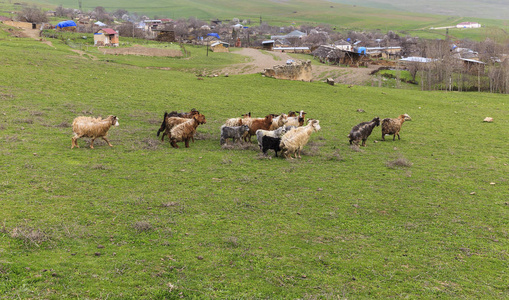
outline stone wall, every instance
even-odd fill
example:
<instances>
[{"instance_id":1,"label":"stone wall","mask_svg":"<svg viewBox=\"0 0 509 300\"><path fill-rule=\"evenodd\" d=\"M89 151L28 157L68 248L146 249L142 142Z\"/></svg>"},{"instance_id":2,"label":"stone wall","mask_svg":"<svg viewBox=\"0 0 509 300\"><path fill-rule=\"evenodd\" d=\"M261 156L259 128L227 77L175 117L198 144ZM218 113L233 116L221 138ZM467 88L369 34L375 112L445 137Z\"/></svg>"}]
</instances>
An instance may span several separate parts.
<instances>
[{"instance_id":1,"label":"stone wall","mask_svg":"<svg viewBox=\"0 0 509 300\"><path fill-rule=\"evenodd\" d=\"M288 64L284 65L277 65L270 69L266 69L261 73L268 77L272 77L278 79L296 80L305 81L311 81L312 77L312 71L311 60L303 61L292 62Z\"/></svg>"}]
</instances>

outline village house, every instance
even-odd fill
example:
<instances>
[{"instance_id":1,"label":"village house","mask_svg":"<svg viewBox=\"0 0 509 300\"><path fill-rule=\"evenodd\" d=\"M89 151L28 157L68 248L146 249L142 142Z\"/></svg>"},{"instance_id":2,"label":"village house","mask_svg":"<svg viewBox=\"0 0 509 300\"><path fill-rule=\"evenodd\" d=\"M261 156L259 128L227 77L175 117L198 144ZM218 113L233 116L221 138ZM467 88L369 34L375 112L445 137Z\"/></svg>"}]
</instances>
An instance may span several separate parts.
<instances>
[{"instance_id":1,"label":"village house","mask_svg":"<svg viewBox=\"0 0 509 300\"><path fill-rule=\"evenodd\" d=\"M456 25L457 28L480 28L481 26L482 25L476 22L463 22Z\"/></svg>"},{"instance_id":2,"label":"village house","mask_svg":"<svg viewBox=\"0 0 509 300\"><path fill-rule=\"evenodd\" d=\"M97 31L94 35L94 45L97 46L112 46L116 47L119 46L119 34L114 30L110 28L102 28Z\"/></svg>"}]
</instances>

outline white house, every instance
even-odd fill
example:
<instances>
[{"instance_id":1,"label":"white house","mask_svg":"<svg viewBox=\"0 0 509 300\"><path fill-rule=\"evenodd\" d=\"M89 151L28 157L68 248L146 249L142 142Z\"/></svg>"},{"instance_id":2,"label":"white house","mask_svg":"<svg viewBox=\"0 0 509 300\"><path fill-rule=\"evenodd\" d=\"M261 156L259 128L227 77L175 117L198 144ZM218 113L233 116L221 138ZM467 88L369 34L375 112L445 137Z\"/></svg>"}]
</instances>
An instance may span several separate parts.
<instances>
[{"instance_id":1,"label":"white house","mask_svg":"<svg viewBox=\"0 0 509 300\"><path fill-rule=\"evenodd\" d=\"M457 28L480 28L481 26L482 25L476 22L463 22L456 25Z\"/></svg>"}]
</instances>

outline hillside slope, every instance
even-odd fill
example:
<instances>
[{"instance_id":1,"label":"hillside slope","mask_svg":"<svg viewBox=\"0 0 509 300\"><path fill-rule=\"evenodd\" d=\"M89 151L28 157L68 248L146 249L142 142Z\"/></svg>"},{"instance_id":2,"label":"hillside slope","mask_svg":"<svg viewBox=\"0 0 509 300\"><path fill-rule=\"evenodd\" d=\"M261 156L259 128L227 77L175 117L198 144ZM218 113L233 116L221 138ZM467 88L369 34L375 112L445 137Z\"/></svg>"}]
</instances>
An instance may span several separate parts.
<instances>
[{"instance_id":1,"label":"hillside slope","mask_svg":"<svg viewBox=\"0 0 509 300\"><path fill-rule=\"evenodd\" d=\"M435 0L422 1L418 0L330 0L337 3L354 5L375 8L379 8L402 11L447 15L454 16L471 17L495 19L506 19L509 14L509 2L502 0L491 0L481 1L469 0L465 1L459 0L451 0L449 1Z\"/></svg>"}]
</instances>

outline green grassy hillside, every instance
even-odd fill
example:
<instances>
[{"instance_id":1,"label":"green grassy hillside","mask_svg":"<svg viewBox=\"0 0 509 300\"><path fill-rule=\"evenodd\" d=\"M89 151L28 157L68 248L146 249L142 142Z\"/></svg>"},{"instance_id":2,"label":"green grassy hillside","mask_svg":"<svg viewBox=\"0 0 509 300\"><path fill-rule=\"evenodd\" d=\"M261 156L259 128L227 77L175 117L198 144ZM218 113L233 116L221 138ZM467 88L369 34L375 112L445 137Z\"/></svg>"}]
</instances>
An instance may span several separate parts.
<instances>
[{"instance_id":1,"label":"green grassy hillside","mask_svg":"<svg viewBox=\"0 0 509 300\"><path fill-rule=\"evenodd\" d=\"M0 161L0 294L5 298L70 299L272 298L276 299L359 298L508 298L508 180L507 139L509 129L507 96L493 94L424 92L274 80L256 75L196 79L193 72L148 68L128 57L93 60L77 54L55 41L52 47L37 41L13 38L2 32L0 36ZM308 113L307 117L319 119L323 130L312 135L301 160L263 159L256 147L222 149L219 144L219 128L225 119L251 111L255 116L302 109ZM155 137L165 110L188 110L195 107L207 116L207 124L198 127L197 141L189 148L173 149ZM346 137L352 126L375 117L395 117L406 112L414 121L404 123L400 140L380 142L380 128L376 128L364 149L351 148ZM112 148L97 140L94 149L87 148L87 139L79 140L80 148L71 150L72 120L78 115L103 116L117 115L121 126L109 129ZM199 68L201 59L195 60L179 70ZM482 123L485 116L494 117L495 123ZM193 51L197 57L206 53Z\"/></svg>"},{"instance_id":2,"label":"green grassy hillside","mask_svg":"<svg viewBox=\"0 0 509 300\"><path fill-rule=\"evenodd\" d=\"M375 8L379 8L403 11L458 16L492 19L502 19L507 20L507 16L509 12L509 5L507 1L501 0L478 1L474 0L453 0L449 1L433 0L423 1L383 0L332 0L332 2Z\"/></svg>"},{"instance_id":3,"label":"green grassy hillside","mask_svg":"<svg viewBox=\"0 0 509 300\"><path fill-rule=\"evenodd\" d=\"M322 0L308 0L274 1L270 0L252 1L243 0L235 1L221 0L217 1L205 0L185 1L181 0L163 1L157 0L149 2L137 0L125 1L118 1L107 0L103 1L92 1L82 2L83 10L91 10L97 6L104 6L109 12L120 8L143 15L151 17L187 18L193 16L204 20L217 19L231 19L236 17L240 19L250 19L254 24L258 24L261 16L263 21L273 25L285 25L309 23L313 24L328 23L338 28L395 30L424 28L450 25L451 19L446 16L417 13L399 11L380 8L372 8L334 3ZM59 1L51 0L42 0L38 3L58 5L77 8L79 2L68 0ZM472 19L453 17L455 23ZM497 25L503 25L500 21L496 21Z\"/></svg>"}]
</instances>

